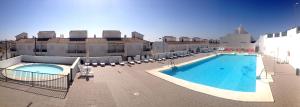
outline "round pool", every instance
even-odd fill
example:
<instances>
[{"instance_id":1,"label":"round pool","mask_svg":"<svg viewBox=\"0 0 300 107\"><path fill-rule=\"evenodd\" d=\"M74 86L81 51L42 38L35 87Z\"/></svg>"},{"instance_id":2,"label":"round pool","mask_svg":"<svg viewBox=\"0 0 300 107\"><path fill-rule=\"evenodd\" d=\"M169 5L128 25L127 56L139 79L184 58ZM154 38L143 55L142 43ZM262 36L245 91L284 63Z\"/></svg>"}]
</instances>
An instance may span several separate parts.
<instances>
[{"instance_id":1,"label":"round pool","mask_svg":"<svg viewBox=\"0 0 300 107\"><path fill-rule=\"evenodd\" d=\"M6 77L17 80L28 81L44 81L57 79L65 76L66 75L62 75L63 71L64 71L63 67L57 66L59 65L49 64L45 64L39 63L37 64L30 64L19 66L13 69L9 70L7 70L4 72L3 73Z\"/></svg>"},{"instance_id":2,"label":"round pool","mask_svg":"<svg viewBox=\"0 0 300 107\"><path fill-rule=\"evenodd\" d=\"M52 74L58 74L63 72L63 68L56 65L48 64L29 64L31 65L26 65L15 68L14 70L18 71L33 72L39 73Z\"/></svg>"}]
</instances>

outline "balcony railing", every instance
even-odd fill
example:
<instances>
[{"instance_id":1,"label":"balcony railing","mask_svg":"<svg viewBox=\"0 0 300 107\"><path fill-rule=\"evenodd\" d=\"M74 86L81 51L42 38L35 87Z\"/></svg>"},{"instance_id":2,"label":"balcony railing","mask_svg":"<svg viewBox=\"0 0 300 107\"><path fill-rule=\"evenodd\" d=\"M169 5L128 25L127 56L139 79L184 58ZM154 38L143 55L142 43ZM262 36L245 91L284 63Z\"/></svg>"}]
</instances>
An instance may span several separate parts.
<instances>
[{"instance_id":1,"label":"balcony railing","mask_svg":"<svg viewBox=\"0 0 300 107\"><path fill-rule=\"evenodd\" d=\"M144 48L143 51L151 51L151 48Z\"/></svg>"},{"instance_id":2,"label":"balcony railing","mask_svg":"<svg viewBox=\"0 0 300 107\"><path fill-rule=\"evenodd\" d=\"M122 50L109 50L106 52L111 53L124 53L126 51Z\"/></svg>"},{"instance_id":3,"label":"balcony railing","mask_svg":"<svg viewBox=\"0 0 300 107\"><path fill-rule=\"evenodd\" d=\"M10 51L16 51L16 48L10 48Z\"/></svg>"},{"instance_id":4,"label":"balcony railing","mask_svg":"<svg viewBox=\"0 0 300 107\"><path fill-rule=\"evenodd\" d=\"M47 49L33 49L33 52L47 52Z\"/></svg>"},{"instance_id":5,"label":"balcony railing","mask_svg":"<svg viewBox=\"0 0 300 107\"><path fill-rule=\"evenodd\" d=\"M86 50L67 50L67 53L86 53Z\"/></svg>"}]
</instances>

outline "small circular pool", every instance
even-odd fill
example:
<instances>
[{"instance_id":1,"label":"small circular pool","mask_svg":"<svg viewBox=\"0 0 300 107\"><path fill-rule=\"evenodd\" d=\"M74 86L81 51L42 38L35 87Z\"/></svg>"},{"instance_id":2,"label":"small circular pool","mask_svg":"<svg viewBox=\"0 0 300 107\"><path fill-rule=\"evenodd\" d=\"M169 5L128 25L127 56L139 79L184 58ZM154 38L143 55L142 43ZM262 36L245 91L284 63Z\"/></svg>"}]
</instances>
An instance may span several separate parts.
<instances>
[{"instance_id":1,"label":"small circular pool","mask_svg":"<svg viewBox=\"0 0 300 107\"><path fill-rule=\"evenodd\" d=\"M31 65L26 65L15 68L14 70L19 71L23 71L34 72L38 73L53 74L58 74L63 72L63 68L56 65L48 64L29 64Z\"/></svg>"},{"instance_id":2,"label":"small circular pool","mask_svg":"<svg viewBox=\"0 0 300 107\"><path fill-rule=\"evenodd\" d=\"M36 64L31 64L19 66L13 69L7 70L4 72L3 73L6 77L17 80L28 81L44 81L57 79L65 76L66 75L62 75L63 71L64 71L63 67L57 66L59 65L49 64L45 64L40 63Z\"/></svg>"}]
</instances>

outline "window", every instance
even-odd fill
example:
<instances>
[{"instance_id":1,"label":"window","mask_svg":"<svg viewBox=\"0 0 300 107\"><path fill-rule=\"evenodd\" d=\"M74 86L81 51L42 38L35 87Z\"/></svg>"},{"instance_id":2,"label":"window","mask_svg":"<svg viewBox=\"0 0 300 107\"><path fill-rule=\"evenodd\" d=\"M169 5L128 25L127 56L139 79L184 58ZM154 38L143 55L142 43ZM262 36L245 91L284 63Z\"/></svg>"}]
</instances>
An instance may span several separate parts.
<instances>
[{"instance_id":1,"label":"window","mask_svg":"<svg viewBox=\"0 0 300 107\"><path fill-rule=\"evenodd\" d=\"M275 37L280 37L280 34L279 33L275 33Z\"/></svg>"},{"instance_id":2,"label":"window","mask_svg":"<svg viewBox=\"0 0 300 107\"><path fill-rule=\"evenodd\" d=\"M287 31L283 32L281 32L281 36L287 36Z\"/></svg>"},{"instance_id":3,"label":"window","mask_svg":"<svg viewBox=\"0 0 300 107\"><path fill-rule=\"evenodd\" d=\"M300 33L300 27L297 27L297 34Z\"/></svg>"},{"instance_id":4,"label":"window","mask_svg":"<svg viewBox=\"0 0 300 107\"><path fill-rule=\"evenodd\" d=\"M69 42L68 47L67 53L86 53L86 51L85 46L86 48L85 43L70 43Z\"/></svg>"},{"instance_id":5,"label":"window","mask_svg":"<svg viewBox=\"0 0 300 107\"><path fill-rule=\"evenodd\" d=\"M267 34L267 38L273 38L273 34Z\"/></svg>"},{"instance_id":6,"label":"window","mask_svg":"<svg viewBox=\"0 0 300 107\"><path fill-rule=\"evenodd\" d=\"M123 53L124 51L124 44L122 43L108 43L108 53Z\"/></svg>"}]
</instances>

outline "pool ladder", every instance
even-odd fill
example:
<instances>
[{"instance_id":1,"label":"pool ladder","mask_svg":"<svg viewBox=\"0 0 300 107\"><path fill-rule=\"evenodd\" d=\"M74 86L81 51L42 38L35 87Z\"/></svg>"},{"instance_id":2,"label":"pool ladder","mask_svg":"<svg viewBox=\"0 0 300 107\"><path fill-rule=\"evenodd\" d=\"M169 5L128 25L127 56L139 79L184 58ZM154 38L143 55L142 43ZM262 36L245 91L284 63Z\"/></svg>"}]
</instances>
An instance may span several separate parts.
<instances>
[{"instance_id":1,"label":"pool ladder","mask_svg":"<svg viewBox=\"0 0 300 107\"><path fill-rule=\"evenodd\" d=\"M264 68L263 68L260 73L258 77L257 75L257 79L261 79L261 75L264 73L262 72L265 71L265 74L267 80L267 71L264 70L266 69Z\"/></svg>"},{"instance_id":2,"label":"pool ladder","mask_svg":"<svg viewBox=\"0 0 300 107\"><path fill-rule=\"evenodd\" d=\"M175 65L175 63L173 59L171 59L170 62L170 64L172 71L176 71L177 69Z\"/></svg>"},{"instance_id":3,"label":"pool ladder","mask_svg":"<svg viewBox=\"0 0 300 107\"><path fill-rule=\"evenodd\" d=\"M174 59L171 59L170 61L170 65L171 67L175 67L175 64Z\"/></svg>"}]
</instances>

